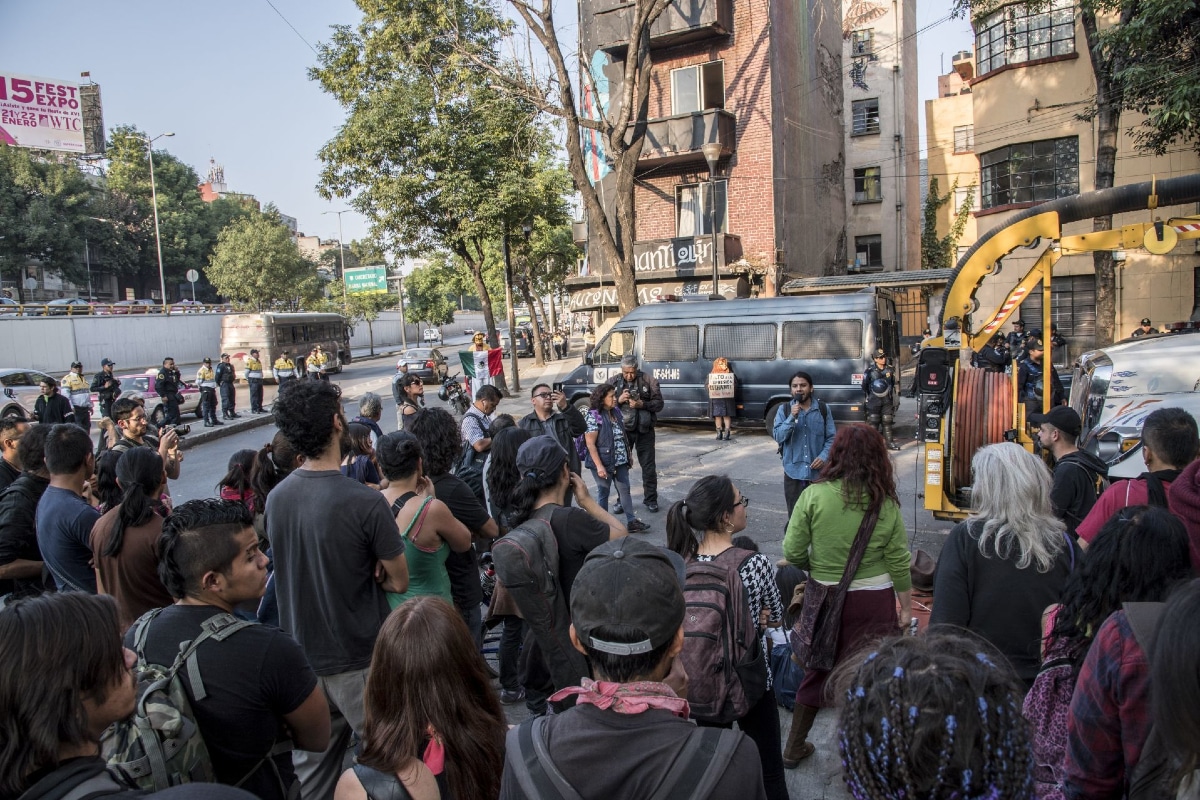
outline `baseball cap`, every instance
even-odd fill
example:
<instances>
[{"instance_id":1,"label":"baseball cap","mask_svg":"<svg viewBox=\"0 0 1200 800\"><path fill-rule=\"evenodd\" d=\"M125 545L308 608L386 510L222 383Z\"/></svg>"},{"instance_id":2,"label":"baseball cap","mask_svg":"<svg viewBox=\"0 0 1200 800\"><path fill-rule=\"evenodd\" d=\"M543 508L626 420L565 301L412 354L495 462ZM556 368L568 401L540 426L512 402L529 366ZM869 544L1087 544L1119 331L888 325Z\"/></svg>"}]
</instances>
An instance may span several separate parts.
<instances>
[{"instance_id":1,"label":"baseball cap","mask_svg":"<svg viewBox=\"0 0 1200 800\"><path fill-rule=\"evenodd\" d=\"M1027 350L1033 350L1044 351L1043 342L1039 338L1030 339L1027 345Z\"/></svg>"},{"instance_id":2,"label":"baseball cap","mask_svg":"<svg viewBox=\"0 0 1200 800\"><path fill-rule=\"evenodd\" d=\"M1024 321L1019 319L1012 322L1013 326L1019 326L1024 327L1025 325Z\"/></svg>"},{"instance_id":3,"label":"baseball cap","mask_svg":"<svg viewBox=\"0 0 1200 800\"><path fill-rule=\"evenodd\" d=\"M115 362L108 358L104 358L101 362L101 366L116 366Z\"/></svg>"},{"instance_id":4,"label":"baseball cap","mask_svg":"<svg viewBox=\"0 0 1200 800\"><path fill-rule=\"evenodd\" d=\"M650 652L670 641L682 625L685 610L683 595L675 566L659 547L643 541L626 537L602 544L590 552L572 586L571 616L579 641L594 650L621 656ZM631 642L611 642L596 638L592 633L599 626L627 633Z\"/></svg>"},{"instance_id":5,"label":"baseball cap","mask_svg":"<svg viewBox=\"0 0 1200 800\"><path fill-rule=\"evenodd\" d=\"M250 352L251 355L257 355L259 354L259 350L257 349L251 349Z\"/></svg>"},{"instance_id":6,"label":"baseball cap","mask_svg":"<svg viewBox=\"0 0 1200 800\"><path fill-rule=\"evenodd\" d=\"M558 474L566 462L567 454L560 444L552 436L542 435L530 439L521 445L516 456L516 466L522 476L541 478Z\"/></svg>"},{"instance_id":7,"label":"baseball cap","mask_svg":"<svg viewBox=\"0 0 1200 800\"><path fill-rule=\"evenodd\" d=\"M231 356L227 353L222 353L220 356L220 358L225 359L223 358L228 358Z\"/></svg>"},{"instance_id":8,"label":"baseball cap","mask_svg":"<svg viewBox=\"0 0 1200 800\"><path fill-rule=\"evenodd\" d=\"M1152 323L1150 319L1148 318L1143 318L1140 324L1144 326L1150 326Z\"/></svg>"},{"instance_id":9,"label":"baseball cap","mask_svg":"<svg viewBox=\"0 0 1200 800\"><path fill-rule=\"evenodd\" d=\"M1065 406L1055 406L1045 414L1034 414L1029 417L1029 422L1034 425L1049 424L1061 430L1072 437L1078 437L1082 428L1080 416L1072 408Z\"/></svg>"},{"instance_id":10,"label":"baseball cap","mask_svg":"<svg viewBox=\"0 0 1200 800\"><path fill-rule=\"evenodd\" d=\"M203 359L203 363L211 363L212 360L211 357L206 357Z\"/></svg>"},{"instance_id":11,"label":"baseball cap","mask_svg":"<svg viewBox=\"0 0 1200 800\"><path fill-rule=\"evenodd\" d=\"M873 354L873 359L886 358L885 350L881 349L876 349Z\"/></svg>"},{"instance_id":12,"label":"baseball cap","mask_svg":"<svg viewBox=\"0 0 1200 800\"><path fill-rule=\"evenodd\" d=\"M71 368L75 368L77 367L82 368L82 363L78 361L75 361L71 363Z\"/></svg>"}]
</instances>

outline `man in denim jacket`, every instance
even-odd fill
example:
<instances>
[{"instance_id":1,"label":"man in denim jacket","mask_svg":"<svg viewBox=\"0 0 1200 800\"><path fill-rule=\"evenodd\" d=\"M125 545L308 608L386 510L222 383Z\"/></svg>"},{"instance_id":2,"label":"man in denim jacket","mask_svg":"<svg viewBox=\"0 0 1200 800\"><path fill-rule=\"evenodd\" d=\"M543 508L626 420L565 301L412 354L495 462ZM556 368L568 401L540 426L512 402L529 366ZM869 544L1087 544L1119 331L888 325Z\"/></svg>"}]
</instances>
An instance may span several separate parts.
<instances>
[{"instance_id":1,"label":"man in denim jacket","mask_svg":"<svg viewBox=\"0 0 1200 800\"><path fill-rule=\"evenodd\" d=\"M813 396L813 381L809 374L801 371L792 376L790 383L791 403L780 406L773 425L773 437L780 446L784 472L784 486L789 518L800 495L809 485L820 477L820 471L828 457L836 429L829 409L823 402Z\"/></svg>"}]
</instances>

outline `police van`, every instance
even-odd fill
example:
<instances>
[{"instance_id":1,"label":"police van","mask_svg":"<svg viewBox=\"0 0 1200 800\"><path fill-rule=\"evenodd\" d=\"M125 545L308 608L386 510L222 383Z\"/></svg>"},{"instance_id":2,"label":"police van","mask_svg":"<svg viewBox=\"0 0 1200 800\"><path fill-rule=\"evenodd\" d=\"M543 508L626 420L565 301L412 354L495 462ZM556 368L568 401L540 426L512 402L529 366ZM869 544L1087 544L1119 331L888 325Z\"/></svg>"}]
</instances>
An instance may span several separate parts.
<instances>
[{"instance_id":1,"label":"police van","mask_svg":"<svg viewBox=\"0 0 1200 800\"><path fill-rule=\"evenodd\" d=\"M736 377L735 416L742 422L772 424L778 407L789 400L788 381L797 370L812 374L816 393L838 421L861 420L864 399L861 383L876 348L883 348L893 365L899 354L899 324L893 296L885 290L870 288L854 293L769 298L656 303L640 306L617 322L597 343L589 357L564 379L563 391L577 407L586 408L590 392L599 384L620 376L622 358L631 354L638 358L640 370L657 378L666 405L658 418L670 421L694 421L708 418L707 378L717 357L727 358Z\"/></svg>"}]
</instances>

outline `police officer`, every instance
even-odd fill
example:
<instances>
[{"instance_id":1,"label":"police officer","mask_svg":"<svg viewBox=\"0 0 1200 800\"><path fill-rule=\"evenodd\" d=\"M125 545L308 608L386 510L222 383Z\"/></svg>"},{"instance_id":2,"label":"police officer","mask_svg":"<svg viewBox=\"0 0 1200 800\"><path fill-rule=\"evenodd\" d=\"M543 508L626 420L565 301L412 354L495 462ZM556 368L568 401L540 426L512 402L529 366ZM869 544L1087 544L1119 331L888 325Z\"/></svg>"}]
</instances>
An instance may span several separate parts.
<instances>
[{"instance_id":1,"label":"police officer","mask_svg":"<svg viewBox=\"0 0 1200 800\"><path fill-rule=\"evenodd\" d=\"M162 367L156 375L154 387L164 406L164 425L176 425L180 424L179 399L179 392L183 381L172 357L168 357L163 360Z\"/></svg>"},{"instance_id":2,"label":"police officer","mask_svg":"<svg viewBox=\"0 0 1200 800\"><path fill-rule=\"evenodd\" d=\"M217 387L216 375L212 365L211 357L206 357L198 371L196 378L201 394L201 406L205 427L224 425L216 417Z\"/></svg>"},{"instance_id":3,"label":"police officer","mask_svg":"<svg viewBox=\"0 0 1200 800\"><path fill-rule=\"evenodd\" d=\"M101 417L112 419L111 408L113 402L119 394L121 382L113 374L114 362L105 357L101 363L101 371L94 376L89 390L98 395L99 410Z\"/></svg>"},{"instance_id":4,"label":"police officer","mask_svg":"<svg viewBox=\"0 0 1200 800\"><path fill-rule=\"evenodd\" d=\"M655 428L657 414L663 410L664 402L657 379L640 371L636 356L628 355L621 360L621 373L609 381L616 389L617 401L623 415L627 441L635 450L642 473L643 489L643 503L650 512L658 512Z\"/></svg>"},{"instance_id":5,"label":"police officer","mask_svg":"<svg viewBox=\"0 0 1200 800\"><path fill-rule=\"evenodd\" d=\"M76 361L71 364L71 371L64 376L60 382L61 387L65 392L71 404L76 424L85 430L90 432L91 403L90 384L82 375L82 366L81 362Z\"/></svg>"},{"instance_id":6,"label":"police officer","mask_svg":"<svg viewBox=\"0 0 1200 800\"><path fill-rule=\"evenodd\" d=\"M1005 338L997 332L991 338L987 344L976 355L974 366L981 368L989 372L998 373L1004 373L1013 359L1007 348Z\"/></svg>"},{"instance_id":7,"label":"police officer","mask_svg":"<svg viewBox=\"0 0 1200 800\"><path fill-rule=\"evenodd\" d=\"M1143 318L1140 323L1140 327L1134 330L1131 335L1133 337L1140 337L1146 335L1160 333L1152 325L1150 318Z\"/></svg>"},{"instance_id":8,"label":"police officer","mask_svg":"<svg viewBox=\"0 0 1200 800\"><path fill-rule=\"evenodd\" d=\"M290 358L288 350L283 350L279 358L275 360L273 367L273 375L281 393L285 385L296 378L296 369L294 361Z\"/></svg>"},{"instance_id":9,"label":"police officer","mask_svg":"<svg viewBox=\"0 0 1200 800\"><path fill-rule=\"evenodd\" d=\"M1019 362L1017 392L1018 398L1026 407L1026 420L1033 415L1042 413L1044 382L1043 372L1046 367L1043 360L1044 354L1044 347L1041 340L1031 338L1028 343L1026 356ZM1051 378L1051 393L1050 408L1064 404L1065 394L1064 388L1052 364L1048 366Z\"/></svg>"},{"instance_id":10,"label":"police officer","mask_svg":"<svg viewBox=\"0 0 1200 800\"><path fill-rule=\"evenodd\" d=\"M861 386L865 396L866 421L877 430L881 431L890 450L900 450L899 446L894 442L893 427L896 405L895 395L896 377L894 368L888 364L885 352L881 349L877 349L873 356L874 365L865 372Z\"/></svg>"},{"instance_id":11,"label":"police officer","mask_svg":"<svg viewBox=\"0 0 1200 800\"><path fill-rule=\"evenodd\" d=\"M246 374L249 390L251 410L251 414L258 414L267 413L263 407L263 366L259 358L259 353L258 349L252 349L249 356L245 360Z\"/></svg>"},{"instance_id":12,"label":"police officer","mask_svg":"<svg viewBox=\"0 0 1200 800\"><path fill-rule=\"evenodd\" d=\"M1026 335L1024 322L1018 319L1013 322L1013 330L1007 335L1007 344L1011 357L1017 359L1021 359L1024 355Z\"/></svg>"},{"instance_id":13,"label":"police officer","mask_svg":"<svg viewBox=\"0 0 1200 800\"><path fill-rule=\"evenodd\" d=\"M222 414L222 418L232 420L240 417L235 410L236 399L235 392L236 373L231 363L229 353L222 353L215 369L216 382L220 393L220 399Z\"/></svg>"}]
</instances>

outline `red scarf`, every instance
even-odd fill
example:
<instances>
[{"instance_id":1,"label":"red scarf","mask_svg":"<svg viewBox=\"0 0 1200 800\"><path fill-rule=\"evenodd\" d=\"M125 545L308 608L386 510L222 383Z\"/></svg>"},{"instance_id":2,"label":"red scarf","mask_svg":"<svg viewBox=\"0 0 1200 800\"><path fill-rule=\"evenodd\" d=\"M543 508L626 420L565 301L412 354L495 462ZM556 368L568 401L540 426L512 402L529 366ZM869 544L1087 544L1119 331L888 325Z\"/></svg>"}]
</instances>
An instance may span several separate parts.
<instances>
[{"instance_id":1,"label":"red scarf","mask_svg":"<svg viewBox=\"0 0 1200 800\"><path fill-rule=\"evenodd\" d=\"M652 709L666 710L684 719L689 719L691 709L686 699L679 697L666 683L647 681L624 683L596 681L583 677L581 686L565 688L551 696L550 701L560 701L572 695L576 696L576 704L589 704L621 714L637 714Z\"/></svg>"}]
</instances>

